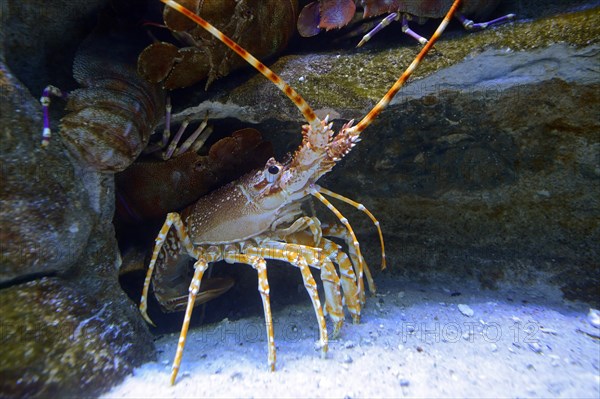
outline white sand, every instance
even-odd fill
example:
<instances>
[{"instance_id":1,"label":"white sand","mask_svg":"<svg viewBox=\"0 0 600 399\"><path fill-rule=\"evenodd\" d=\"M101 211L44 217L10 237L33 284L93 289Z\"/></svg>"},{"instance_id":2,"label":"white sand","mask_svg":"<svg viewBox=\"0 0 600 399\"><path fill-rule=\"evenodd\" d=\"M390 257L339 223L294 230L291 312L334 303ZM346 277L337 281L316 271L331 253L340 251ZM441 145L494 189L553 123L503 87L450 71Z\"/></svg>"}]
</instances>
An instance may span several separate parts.
<instances>
[{"instance_id":1,"label":"white sand","mask_svg":"<svg viewBox=\"0 0 600 399\"><path fill-rule=\"evenodd\" d=\"M160 358L139 368L121 384L106 394L105 398L130 397L464 397L561 397L600 398L600 341L589 334L599 333L587 320L588 307L584 304L563 301L558 292L552 290L524 293L522 288L504 289L500 291L481 291L465 283L450 283L419 286L389 276L380 283L378 296L368 298L361 325L353 325L348 316L339 339L330 341L328 357L323 360L315 346L318 335L316 320L308 296L304 304L290 306L274 313L277 354L277 372L268 372L266 338L262 315L217 323L190 330L176 386L169 386L170 370L179 334L164 335L156 343Z\"/></svg>"}]
</instances>

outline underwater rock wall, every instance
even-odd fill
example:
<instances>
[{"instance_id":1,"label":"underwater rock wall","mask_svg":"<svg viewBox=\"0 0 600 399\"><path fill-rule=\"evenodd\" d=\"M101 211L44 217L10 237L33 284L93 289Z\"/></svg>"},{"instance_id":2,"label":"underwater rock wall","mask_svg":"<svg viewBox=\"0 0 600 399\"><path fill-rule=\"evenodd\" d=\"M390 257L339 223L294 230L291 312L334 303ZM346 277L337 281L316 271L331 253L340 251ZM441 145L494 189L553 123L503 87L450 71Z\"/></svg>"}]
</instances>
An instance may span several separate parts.
<instances>
[{"instance_id":1,"label":"underwater rock wall","mask_svg":"<svg viewBox=\"0 0 600 399\"><path fill-rule=\"evenodd\" d=\"M42 397L98 394L121 379L142 362L152 359L154 348L148 329L138 316L137 309L120 288L117 274L120 258L111 222L114 211L114 182L112 176L82 169L57 140L44 150L40 145L43 121L39 98L44 84L71 81L72 51L86 33L86 22L93 20L102 2L53 2L11 2L2 11L0 65L0 228L0 396L5 397ZM55 109L65 108L59 99Z\"/></svg>"}]
</instances>

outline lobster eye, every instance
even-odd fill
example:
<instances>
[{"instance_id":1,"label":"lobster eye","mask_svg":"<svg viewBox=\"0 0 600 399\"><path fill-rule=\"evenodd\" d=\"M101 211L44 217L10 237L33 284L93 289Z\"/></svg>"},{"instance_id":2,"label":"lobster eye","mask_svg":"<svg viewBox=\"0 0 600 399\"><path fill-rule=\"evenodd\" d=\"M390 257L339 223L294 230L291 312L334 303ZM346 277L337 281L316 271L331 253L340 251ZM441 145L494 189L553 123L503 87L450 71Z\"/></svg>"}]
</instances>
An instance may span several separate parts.
<instances>
[{"instance_id":1,"label":"lobster eye","mask_svg":"<svg viewBox=\"0 0 600 399\"><path fill-rule=\"evenodd\" d=\"M268 168L268 172L273 175L279 174L280 170L279 166L273 165Z\"/></svg>"}]
</instances>

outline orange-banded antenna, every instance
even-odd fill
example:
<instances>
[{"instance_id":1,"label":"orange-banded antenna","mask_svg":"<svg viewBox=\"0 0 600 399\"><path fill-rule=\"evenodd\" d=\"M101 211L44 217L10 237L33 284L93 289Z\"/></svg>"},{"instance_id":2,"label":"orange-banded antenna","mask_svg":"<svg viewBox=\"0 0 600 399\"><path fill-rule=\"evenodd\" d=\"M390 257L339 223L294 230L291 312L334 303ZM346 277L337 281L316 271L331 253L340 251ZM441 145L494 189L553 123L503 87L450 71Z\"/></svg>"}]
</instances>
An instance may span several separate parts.
<instances>
[{"instance_id":1,"label":"orange-banded antenna","mask_svg":"<svg viewBox=\"0 0 600 399\"><path fill-rule=\"evenodd\" d=\"M453 4L440 24L430 39L421 50L414 60L400 77L383 97L363 119L355 126L347 130L347 134L358 135L367 127L372 123L374 119L378 116L394 97L404 84L443 32L460 4L460 0L455 0Z\"/></svg>"},{"instance_id":2,"label":"orange-banded antenna","mask_svg":"<svg viewBox=\"0 0 600 399\"><path fill-rule=\"evenodd\" d=\"M304 116L308 123L314 127L321 126L321 122L312 109L298 93L274 72L227 36L208 22L193 12L174 1L170 0L160 0L161 2L183 14L202 27L236 53L250 64L274 84L291 99Z\"/></svg>"}]
</instances>

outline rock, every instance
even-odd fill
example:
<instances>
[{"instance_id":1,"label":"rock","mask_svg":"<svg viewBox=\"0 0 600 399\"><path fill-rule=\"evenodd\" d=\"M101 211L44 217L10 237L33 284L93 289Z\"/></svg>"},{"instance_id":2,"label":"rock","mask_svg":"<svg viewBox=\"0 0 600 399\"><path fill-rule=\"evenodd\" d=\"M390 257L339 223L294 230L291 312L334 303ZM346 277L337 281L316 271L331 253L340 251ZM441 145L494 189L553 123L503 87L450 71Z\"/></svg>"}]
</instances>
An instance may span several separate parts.
<instances>
[{"instance_id":1,"label":"rock","mask_svg":"<svg viewBox=\"0 0 600 399\"><path fill-rule=\"evenodd\" d=\"M530 342L529 344L528 342L528 347L535 353L541 354L543 351L542 346L537 342Z\"/></svg>"},{"instance_id":2,"label":"rock","mask_svg":"<svg viewBox=\"0 0 600 399\"><path fill-rule=\"evenodd\" d=\"M81 290L78 285L56 278L44 278L0 290L0 325L2 329L2 344L0 348L0 391L5 398L98 395L113 383L119 381L143 360L148 360L148 350L152 345L141 323L131 322L118 301L101 300ZM128 314L135 310L130 303Z\"/></svg>"},{"instance_id":3,"label":"rock","mask_svg":"<svg viewBox=\"0 0 600 399\"><path fill-rule=\"evenodd\" d=\"M600 312L599 310L590 308L587 317L587 319L590 325L596 328L600 328Z\"/></svg>"},{"instance_id":4,"label":"rock","mask_svg":"<svg viewBox=\"0 0 600 399\"><path fill-rule=\"evenodd\" d=\"M62 89L75 87L72 77L72 64L74 55L80 43L87 35L95 25L99 10L109 3L109 0L74 1L58 0L50 3L39 0L28 0L15 3L4 9L2 32L2 40L6 54L10 54L6 61L11 70L18 71L19 77L27 86L35 97L39 98L45 86L51 84L61 87ZM116 2L112 2L117 6L124 7ZM128 3L139 3L137 0Z\"/></svg>"},{"instance_id":5,"label":"rock","mask_svg":"<svg viewBox=\"0 0 600 399\"><path fill-rule=\"evenodd\" d=\"M474 311L467 305L463 304L458 304L457 306L460 312L464 315L468 317L472 317L474 315Z\"/></svg>"},{"instance_id":6,"label":"rock","mask_svg":"<svg viewBox=\"0 0 600 399\"><path fill-rule=\"evenodd\" d=\"M29 17L41 15L30 10L47 6L40 3L26 2L10 8L8 22L0 27L2 42L0 49L0 121L2 128L0 143L0 169L2 176L0 187L0 324L2 330L2 354L0 358L0 390L4 397L88 396L98 394L122 379L137 365L154 357L154 347L149 332L132 303L120 289L117 273L120 258L111 221L114 211L114 182L112 176L79 169L58 139L47 149L40 148L41 130L43 126L41 107L37 99L42 89L26 87L6 63L4 49L10 49L10 65L19 65L18 59L45 42L32 39L30 34L37 29L48 28L48 40L58 27L39 24L27 34L14 21L13 16L30 9ZM19 77L31 78L29 66L38 67L44 55L38 54L19 73ZM19 51L13 51L19 31L27 42ZM75 14L66 16L64 30L72 26L66 19L73 17L84 23L82 16ZM58 11L49 6L47 17ZM64 5L59 11L74 10ZM58 25L63 20L56 16Z\"/></svg>"},{"instance_id":7,"label":"rock","mask_svg":"<svg viewBox=\"0 0 600 399\"><path fill-rule=\"evenodd\" d=\"M0 193L2 204L0 211L0 282L5 284L15 279L37 274L46 275L67 270L81 256L92 227L93 210L88 201L87 192L76 175L73 167L58 145L45 151L40 148L41 129L43 125L40 105L14 76L0 59L0 90L3 94L0 99L0 124L4 127L0 144L0 158L2 174Z\"/></svg>"}]
</instances>

